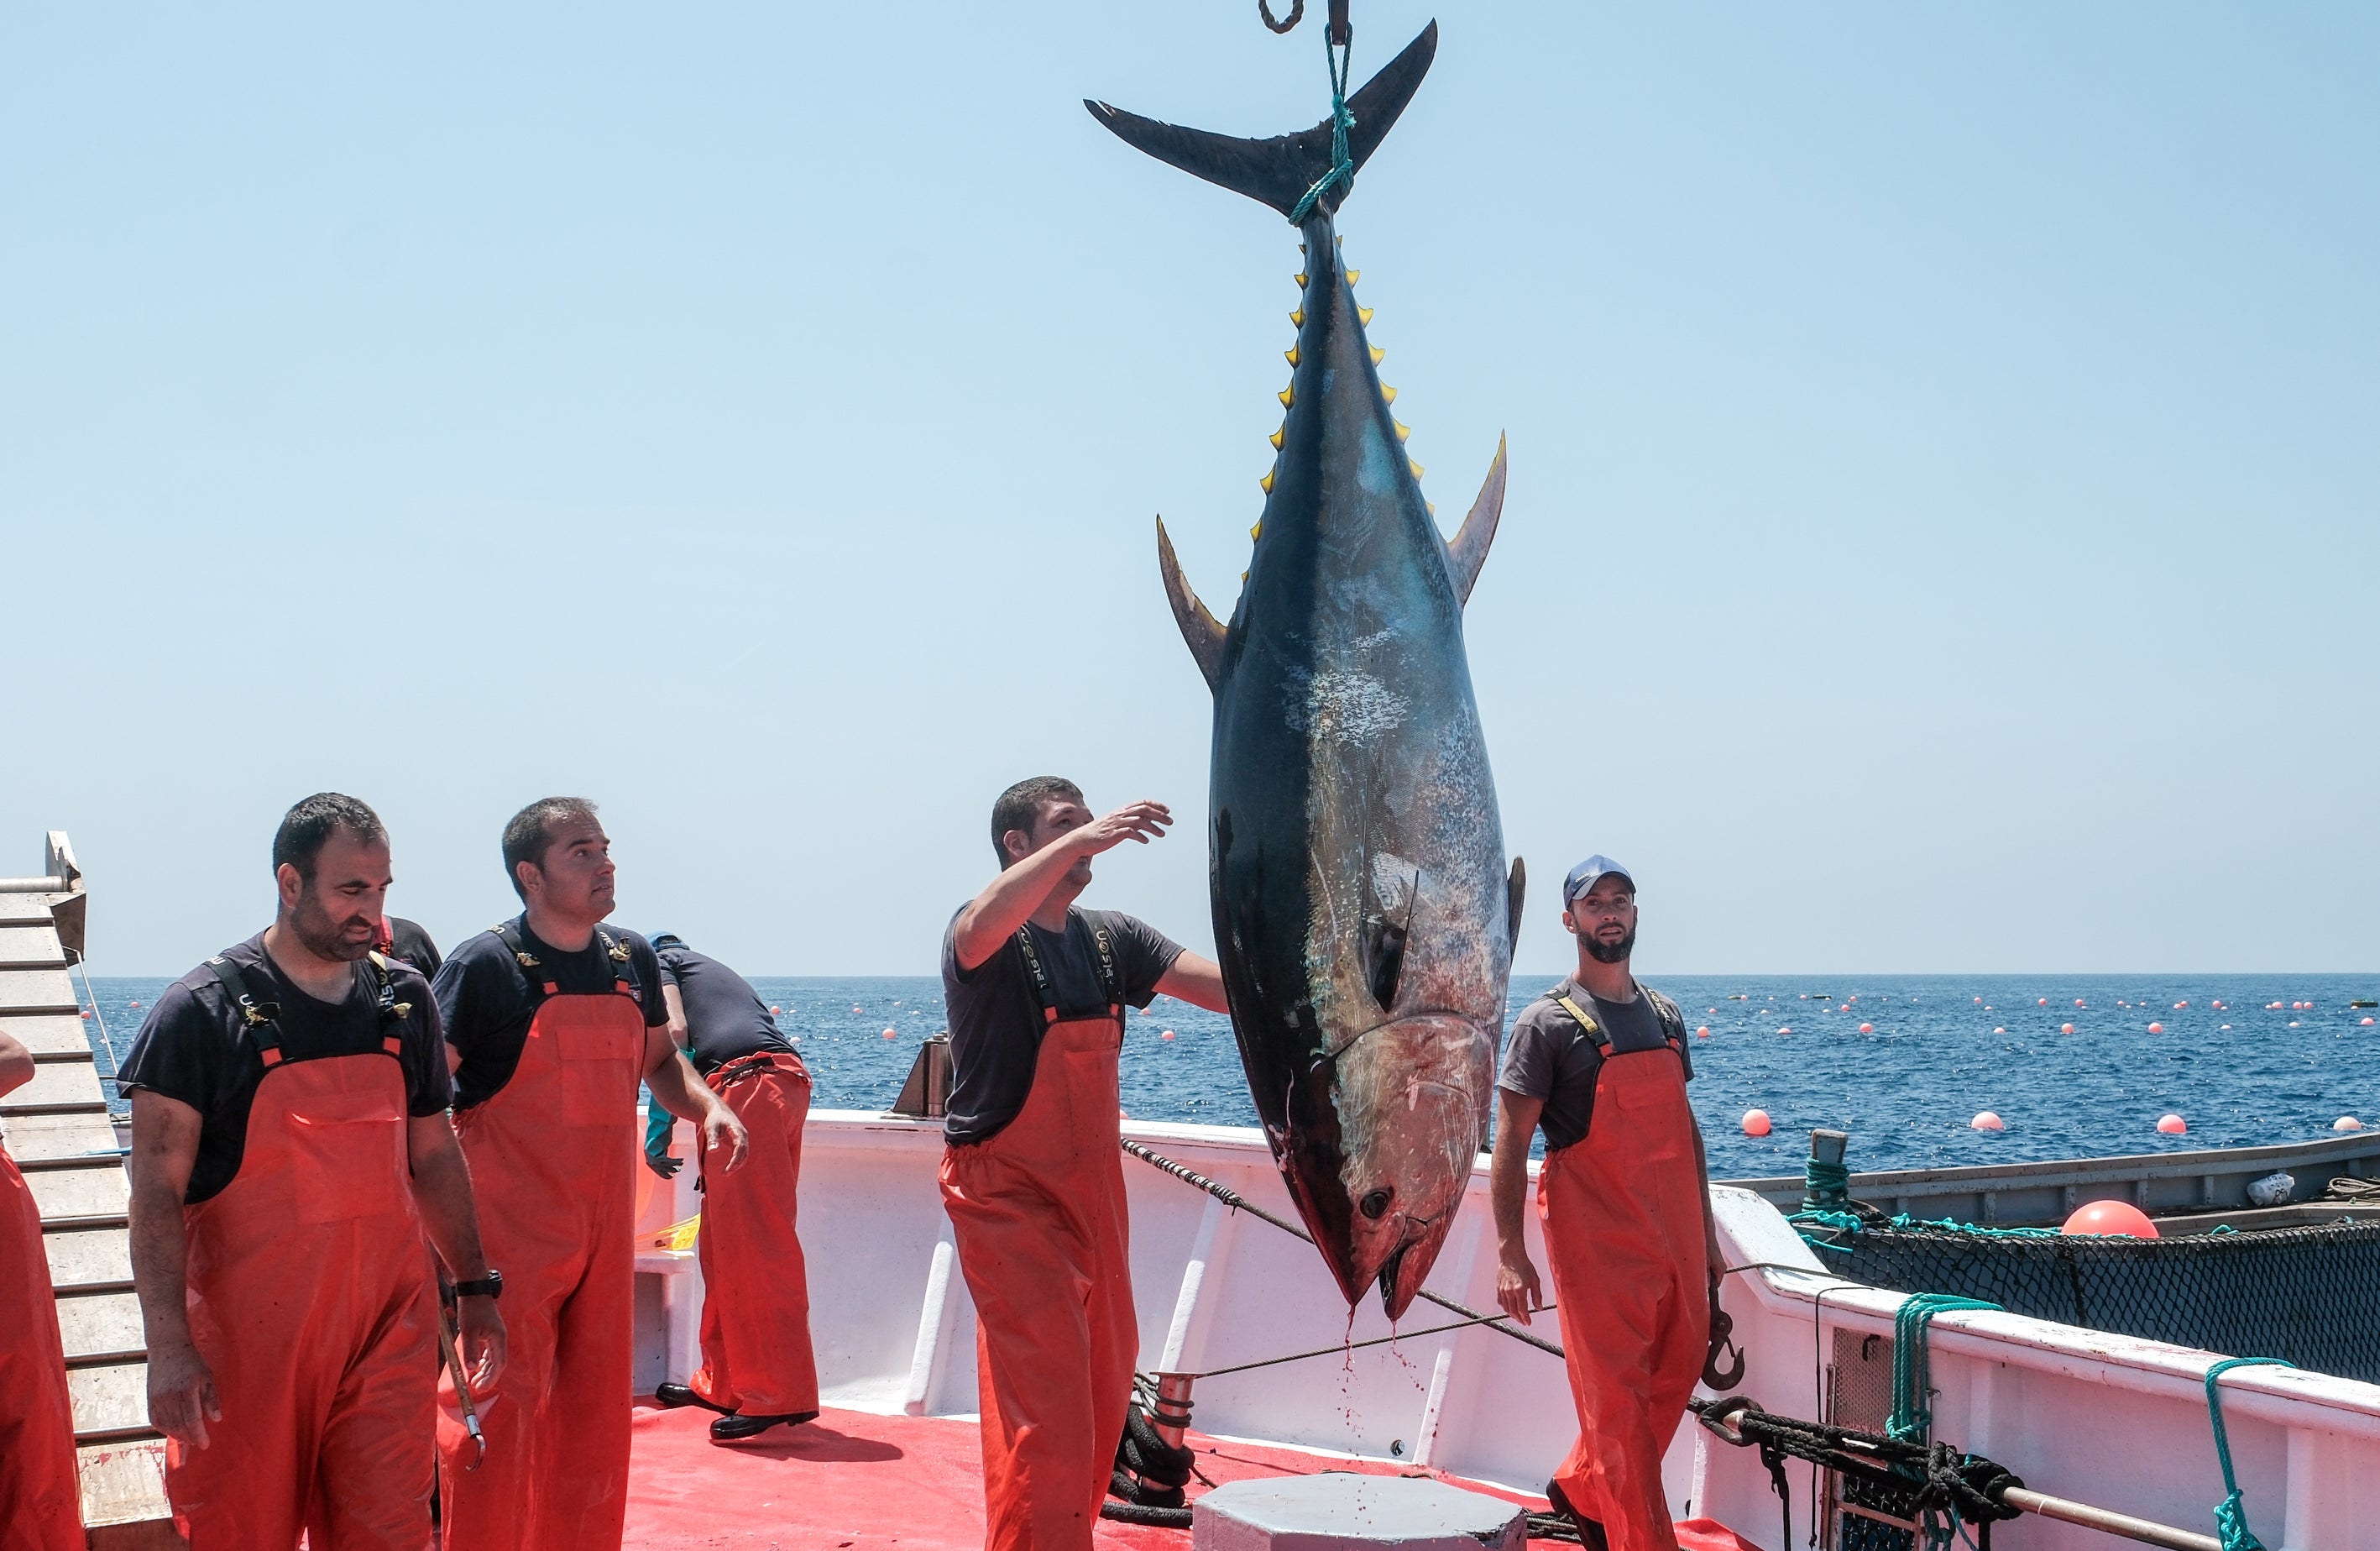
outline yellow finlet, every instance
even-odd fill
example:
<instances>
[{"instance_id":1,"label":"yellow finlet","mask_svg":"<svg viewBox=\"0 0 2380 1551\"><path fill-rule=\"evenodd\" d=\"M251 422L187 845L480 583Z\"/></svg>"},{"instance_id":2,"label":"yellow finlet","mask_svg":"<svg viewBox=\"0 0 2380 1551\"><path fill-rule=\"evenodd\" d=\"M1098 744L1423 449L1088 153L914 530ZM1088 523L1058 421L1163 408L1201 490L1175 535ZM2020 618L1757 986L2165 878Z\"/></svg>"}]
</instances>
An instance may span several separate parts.
<instances>
[{"instance_id":1,"label":"yellow finlet","mask_svg":"<svg viewBox=\"0 0 2380 1551\"><path fill-rule=\"evenodd\" d=\"M1371 347L1370 353L1372 363L1376 366L1381 362L1385 355L1385 348L1378 347Z\"/></svg>"},{"instance_id":2,"label":"yellow finlet","mask_svg":"<svg viewBox=\"0 0 2380 1551\"><path fill-rule=\"evenodd\" d=\"M1359 307L1358 311L1359 324L1368 326L1374 315L1374 309Z\"/></svg>"},{"instance_id":3,"label":"yellow finlet","mask_svg":"<svg viewBox=\"0 0 2380 1551\"><path fill-rule=\"evenodd\" d=\"M1250 537L1253 542L1260 539L1262 529L1262 525L1260 521L1250 529Z\"/></svg>"},{"instance_id":4,"label":"yellow finlet","mask_svg":"<svg viewBox=\"0 0 2380 1551\"><path fill-rule=\"evenodd\" d=\"M1282 446L1285 435L1285 426L1278 429L1268 438L1277 450Z\"/></svg>"},{"instance_id":5,"label":"yellow finlet","mask_svg":"<svg viewBox=\"0 0 2380 1551\"><path fill-rule=\"evenodd\" d=\"M1269 471L1259 480L1260 487L1269 496L1273 484L1273 473ZM1252 537L1256 536L1252 531Z\"/></svg>"},{"instance_id":6,"label":"yellow finlet","mask_svg":"<svg viewBox=\"0 0 2380 1551\"><path fill-rule=\"evenodd\" d=\"M1429 516L1435 517L1436 508L1434 503L1425 501L1426 508Z\"/></svg>"},{"instance_id":7,"label":"yellow finlet","mask_svg":"<svg viewBox=\"0 0 2380 1551\"><path fill-rule=\"evenodd\" d=\"M1290 365L1295 366L1299 363L1299 351L1294 346L1285 351L1285 358Z\"/></svg>"},{"instance_id":8,"label":"yellow finlet","mask_svg":"<svg viewBox=\"0 0 2380 1551\"><path fill-rule=\"evenodd\" d=\"M1392 423L1398 440L1402 443L1409 439L1411 433L1411 428L1403 423L1394 421L1392 416Z\"/></svg>"},{"instance_id":9,"label":"yellow finlet","mask_svg":"<svg viewBox=\"0 0 2380 1551\"><path fill-rule=\"evenodd\" d=\"M1307 282L1307 274L1301 272L1294 275L1293 278L1296 284L1303 287Z\"/></svg>"},{"instance_id":10,"label":"yellow finlet","mask_svg":"<svg viewBox=\"0 0 2380 1551\"><path fill-rule=\"evenodd\" d=\"M1422 479L1425 473L1424 467L1417 462L1409 458L1409 466L1413 474L1416 481Z\"/></svg>"},{"instance_id":11,"label":"yellow finlet","mask_svg":"<svg viewBox=\"0 0 2380 1551\"><path fill-rule=\"evenodd\" d=\"M1301 241L1297 246L1302 255L1306 253L1307 250L1306 245Z\"/></svg>"},{"instance_id":12,"label":"yellow finlet","mask_svg":"<svg viewBox=\"0 0 2380 1551\"><path fill-rule=\"evenodd\" d=\"M1397 397L1397 390L1391 386L1384 384L1380 387L1384 402L1392 404Z\"/></svg>"},{"instance_id":13,"label":"yellow finlet","mask_svg":"<svg viewBox=\"0 0 2380 1551\"><path fill-rule=\"evenodd\" d=\"M1344 271L1347 284L1352 287L1357 282L1360 276L1360 269L1350 268Z\"/></svg>"},{"instance_id":14,"label":"yellow finlet","mask_svg":"<svg viewBox=\"0 0 2380 1551\"><path fill-rule=\"evenodd\" d=\"M1280 401L1285 409L1291 406L1293 402L1293 383L1290 387L1284 388L1278 396Z\"/></svg>"},{"instance_id":15,"label":"yellow finlet","mask_svg":"<svg viewBox=\"0 0 2380 1551\"><path fill-rule=\"evenodd\" d=\"M1293 326L1302 327L1305 316L1302 308L1291 311L1290 317Z\"/></svg>"}]
</instances>

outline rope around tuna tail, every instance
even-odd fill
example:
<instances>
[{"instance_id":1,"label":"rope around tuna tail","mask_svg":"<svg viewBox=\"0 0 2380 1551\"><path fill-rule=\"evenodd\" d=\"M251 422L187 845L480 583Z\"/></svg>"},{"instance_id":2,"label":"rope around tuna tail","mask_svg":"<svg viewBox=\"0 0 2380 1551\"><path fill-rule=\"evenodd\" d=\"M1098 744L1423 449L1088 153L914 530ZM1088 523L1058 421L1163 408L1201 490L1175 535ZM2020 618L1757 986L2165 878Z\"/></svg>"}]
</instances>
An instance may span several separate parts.
<instances>
[{"instance_id":1,"label":"rope around tuna tail","mask_svg":"<svg viewBox=\"0 0 2380 1551\"><path fill-rule=\"evenodd\" d=\"M2209 1366L2204 1382L2212 1431L2227 1492L2224 1501L2215 1509L2218 1537L2225 1551L2265 1551L2262 1542L2250 1530L2241 1502L2242 1495L2237 1482L2222 1411L2218 1383L2220 1375L2235 1368L2256 1365L2296 1366L2281 1358L2229 1358Z\"/></svg>"},{"instance_id":2,"label":"rope around tuna tail","mask_svg":"<svg viewBox=\"0 0 2380 1551\"><path fill-rule=\"evenodd\" d=\"M1302 226L1322 194L1336 187L1342 188L1351 181L1355 168L1348 149L1348 131L1357 122L1346 104L1346 90L1352 61L1352 29L1344 45L1334 46L1326 30L1326 63L1332 89L1332 167L1305 192L1289 214L1291 224Z\"/></svg>"}]
</instances>

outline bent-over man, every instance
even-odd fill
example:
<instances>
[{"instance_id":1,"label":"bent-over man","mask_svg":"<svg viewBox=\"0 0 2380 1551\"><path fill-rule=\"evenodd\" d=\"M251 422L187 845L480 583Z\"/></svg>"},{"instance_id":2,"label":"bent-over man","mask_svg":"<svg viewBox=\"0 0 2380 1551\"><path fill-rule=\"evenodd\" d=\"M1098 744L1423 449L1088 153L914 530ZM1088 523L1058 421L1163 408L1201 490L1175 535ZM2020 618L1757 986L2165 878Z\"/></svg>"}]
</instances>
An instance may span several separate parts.
<instances>
[{"instance_id":1,"label":"bent-over man","mask_svg":"<svg viewBox=\"0 0 2380 1551\"><path fill-rule=\"evenodd\" d=\"M731 1442L819 1415L819 1389L809 1330L806 1265L796 1228L802 1133L812 1094L810 1075L752 985L734 970L667 934L653 937L672 1032L706 1084L745 1124L750 1142L744 1166L730 1174L712 1168L710 1148L700 1145L703 1195L698 1248L706 1292L698 1336L704 1362L689 1385L662 1384L655 1394L663 1406L698 1405L721 1413L709 1426L714 1441ZM648 1131L648 1159L654 1159L653 1135Z\"/></svg>"}]
</instances>

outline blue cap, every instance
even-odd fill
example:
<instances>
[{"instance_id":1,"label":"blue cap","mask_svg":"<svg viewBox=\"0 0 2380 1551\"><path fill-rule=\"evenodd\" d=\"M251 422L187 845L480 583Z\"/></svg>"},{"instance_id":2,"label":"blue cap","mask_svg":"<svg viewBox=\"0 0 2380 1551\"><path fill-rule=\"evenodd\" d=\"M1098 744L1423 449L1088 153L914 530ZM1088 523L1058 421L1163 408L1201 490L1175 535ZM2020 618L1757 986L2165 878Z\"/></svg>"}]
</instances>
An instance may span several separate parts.
<instances>
[{"instance_id":1,"label":"blue cap","mask_svg":"<svg viewBox=\"0 0 2380 1551\"><path fill-rule=\"evenodd\" d=\"M1596 854L1588 857L1571 869L1565 880L1563 898L1566 904L1575 899L1593 886L1598 879L1607 874L1616 874L1627 880L1633 892L1634 886L1633 873L1621 862L1605 855Z\"/></svg>"}]
</instances>

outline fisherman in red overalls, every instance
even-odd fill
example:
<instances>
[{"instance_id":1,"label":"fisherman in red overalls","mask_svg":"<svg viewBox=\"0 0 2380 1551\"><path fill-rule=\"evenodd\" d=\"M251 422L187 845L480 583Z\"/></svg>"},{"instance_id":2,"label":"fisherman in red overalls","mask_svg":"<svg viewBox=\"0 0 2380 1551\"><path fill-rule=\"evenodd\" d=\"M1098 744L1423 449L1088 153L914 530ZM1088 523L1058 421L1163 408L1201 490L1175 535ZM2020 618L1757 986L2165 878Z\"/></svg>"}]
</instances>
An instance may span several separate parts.
<instances>
[{"instance_id":1,"label":"fisherman in red overalls","mask_svg":"<svg viewBox=\"0 0 2380 1551\"><path fill-rule=\"evenodd\" d=\"M118 1075L132 1102L130 1234L133 1274L147 1331L150 1417L167 1436L166 1484L176 1526L193 1551L290 1551L304 1534L312 1551L420 1551L431 1543L439 1310L423 1232L460 1287L461 1347L479 1384L492 1384L505 1364L505 1335L481 1246L469 1175L446 1114L451 1090L437 1008L418 972L372 951L391 876L389 843L379 818L360 800L324 792L291 808L273 843L280 907L273 926L181 978L153 1007Z\"/></svg>"},{"instance_id":2,"label":"fisherman in red overalls","mask_svg":"<svg viewBox=\"0 0 2380 1551\"><path fill-rule=\"evenodd\" d=\"M512 1334L512 1367L492 1396L473 1384L485 1435L484 1454L468 1434L449 1382L438 1426L444 1545L451 1551L594 1551L621 1545L626 1503L632 1396L633 1235L639 1081L662 1107L702 1127L704 1147L735 1169L747 1146L745 1126L701 1083L670 1039L659 963L642 936L601 924L614 907L614 866L591 802L558 797L529 804L505 825L502 852L524 913L457 946L433 982L455 1077L455 1128L471 1168L492 1254L504 1266L504 1301Z\"/></svg>"},{"instance_id":3,"label":"fisherman in red overalls","mask_svg":"<svg viewBox=\"0 0 2380 1551\"><path fill-rule=\"evenodd\" d=\"M1164 805L1142 800L1095 820L1073 782L1043 776L1011 787L994 806L990 835L1003 871L953 919L941 952L953 1068L941 1183L963 1272L976 1304L988 1547L994 1551L1087 1551L1123 1428L1137 1351L1121 1156L1118 1060L1127 1005L1143 1008L1160 992L1219 1012L1227 1009L1219 967L1128 915L1072 908L1091 879L1090 859L1129 838L1146 844L1173 822Z\"/></svg>"},{"instance_id":4,"label":"fisherman in red overalls","mask_svg":"<svg viewBox=\"0 0 2380 1551\"><path fill-rule=\"evenodd\" d=\"M39 1208L6 1148L0 1148L0 1551L84 1551L85 1534L80 1516L77 1455L60 1326L43 1242ZM37 1068L31 1053L16 1038L0 1032L0 1096L32 1081Z\"/></svg>"},{"instance_id":5,"label":"fisherman in red overalls","mask_svg":"<svg viewBox=\"0 0 2380 1551\"><path fill-rule=\"evenodd\" d=\"M1635 982L1629 965L1638 923L1633 876L1619 863L1598 854L1575 866L1565 880L1563 924L1579 940L1576 973L1531 1004L1516 1021L1500 1078L1491 1191L1500 1245L1499 1303L1524 1325L1541 1305L1540 1284L1522 1237L1528 1154L1533 1132L1543 1125L1548 1149L1536 1192L1581 1436L1547 1487L1553 1507L1578 1523L1585 1545L1617 1551L1678 1551L1659 1465L1706 1362L1722 1260L1711 1215L1704 1146L1683 1087L1693 1074L1677 1005Z\"/></svg>"}]
</instances>

